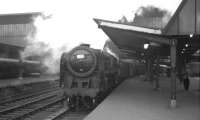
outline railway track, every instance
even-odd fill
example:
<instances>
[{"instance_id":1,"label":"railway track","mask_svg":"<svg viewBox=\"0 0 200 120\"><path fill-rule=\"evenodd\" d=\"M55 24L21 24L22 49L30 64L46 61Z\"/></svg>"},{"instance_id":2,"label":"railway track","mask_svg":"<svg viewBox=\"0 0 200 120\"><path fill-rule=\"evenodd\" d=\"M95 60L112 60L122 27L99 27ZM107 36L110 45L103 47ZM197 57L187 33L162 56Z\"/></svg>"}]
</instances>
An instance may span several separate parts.
<instances>
[{"instance_id":1,"label":"railway track","mask_svg":"<svg viewBox=\"0 0 200 120\"><path fill-rule=\"evenodd\" d=\"M0 100L0 106L4 104L7 104L12 102L19 101L25 99L32 98L30 97L38 96L42 94L44 94L55 91L59 90L60 89L56 86L51 88L46 88L39 90L38 90L35 92L34 92L27 94L27 93L19 95L17 95L11 97L15 99L11 99L9 96L8 99L5 99L5 98L2 100Z\"/></svg>"},{"instance_id":2,"label":"railway track","mask_svg":"<svg viewBox=\"0 0 200 120\"><path fill-rule=\"evenodd\" d=\"M61 108L58 110L52 113L47 117L42 120L83 120L91 111L92 110L88 111L77 111L79 112L71 110L66 107L67 108Z\"/></svg>"},{"instance_id":3,"label":"railway track","mask_svg":"<svg viewBox=\"0 0 200 120\"><path fill-rule=\"evenodd\" d=\"M21 119L36 112L38 112L37 111L49 106L59 102L63 99L62 98L58 96L61 91L59 90L55 90L57 91L46 93L44 93L37 96L31 97L27 97L29 98L19 100L5 103L5 104L0 105L0 120L16 120Z\"/></svg>"},{"instance_id":4,"label":"railway track","mask_svg":"<svg viewBox=\"0 0 200 120\"><path fill-rule=\"evenodd\" d=\"M33 88L30 90L25 90L19 93L13 95L7 94L7 96L6 97L2 97L0 100L0 105L7 103L16 101L24 99L31 97L38 96L38 95L46 93L60 89L59 88L59 83L56 82L52 85L41 86L40 88L36 87L37 88Z\"/></svg>"},{"instance_id":5,"label":"railway track","mask_svg":"<svg viewBox=\"0 0 200 120\"><path fill-rule=\"evenodd\" d=\"M80 112L72 112L68 111L67 113L66 111L66 114L60 116L62 117L58 117L54 119L49 119L52 120L82 120L90 113L88 111Z\"/></svg>"},{"instance_id":6,"label":"railway track","mask_svg":"<svg viewBox=\"0 0 200 120\"><path fill-rule=\"evenodd\" d=\"M52 89L45 91L44 91L41 93L36 94L36 93L25 97L23 98L19 98L13 101L8 101L3 103L5 104L0 104L0 120L82 120L93 110L84 111L80 111L76 112L73 110L68 109L67 107L63 108L63 104L61 104L63 100L61 96L57 96L60 94L61 90L59 88L57 89Z\"/></svg>"},{"instance_id":7,"label":"railway track","mask_svg":"<svg viewBox=\"0 0 200 120\"><path fill-rule=\"evenodd\" d=\"M50 112L49 114L51 114L47 117L40 120L82 120L94 109L96 108L94 108L86 111L81 111L81 110L77 112L66 107L67 108L62 108L54 110L54 112ZM100 103L110 94L112 90L116 88L122 81L120 82L114 87L105 94L104 95L102 99L100 99L99 103ZM34 119L32 120L36 120L38 119Z\"/></svg>"}]
</instances>

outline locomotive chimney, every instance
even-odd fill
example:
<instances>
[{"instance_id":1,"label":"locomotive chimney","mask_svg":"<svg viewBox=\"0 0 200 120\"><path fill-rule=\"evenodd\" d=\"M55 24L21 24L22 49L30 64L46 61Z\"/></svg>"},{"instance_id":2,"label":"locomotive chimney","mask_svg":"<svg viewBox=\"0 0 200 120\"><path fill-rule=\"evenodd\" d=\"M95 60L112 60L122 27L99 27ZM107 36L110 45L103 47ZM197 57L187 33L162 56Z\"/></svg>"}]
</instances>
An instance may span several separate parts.
<instances>
[{"instance_id":1,"label":"locomotive chimney","mask_svg":"<svg viewBox=\"0 0 200 120\"><path fill-rule=\"evenodd\" d=\"M82 43L84 44L80 44L80 46L90 47L90 44Z\"/></svg>"}]
</instances>

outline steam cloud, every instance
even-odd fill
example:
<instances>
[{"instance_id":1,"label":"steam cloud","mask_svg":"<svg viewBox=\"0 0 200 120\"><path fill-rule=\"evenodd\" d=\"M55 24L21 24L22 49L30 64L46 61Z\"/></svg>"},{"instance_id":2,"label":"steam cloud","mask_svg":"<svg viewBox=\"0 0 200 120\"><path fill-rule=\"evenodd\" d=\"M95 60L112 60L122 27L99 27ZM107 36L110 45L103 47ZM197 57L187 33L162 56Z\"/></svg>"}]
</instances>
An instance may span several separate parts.
<instances>
[{"instance_id":1,"label":"steam cloud","mask_svg":"<svg viewBox=\"0 0 200 120\"><path fill-rule=\"evenodd\" d=\"M168 11L164 9L159 8L154 6L143 6L139 7L136 11L134 16L132 16L132 20L130 20L126 17L128 16L122 16L122 18L117 21L121 23L130 24L131 26L131 24L139 26L148 27L152 28L153 27L161 29L164 28L170 19L171 17L171 13Z\"/></svg>"},{"instance_id":2,"label":"steam cloud","mask_svg":"<svg viewBox=\"0 0 200 120\"><path fill-rule=\"evenodd\" d=\"M70 41L65 41L66 39L65 35L60 34L62 33L56 32L59 30L58 26L56 26L57 19L55 19L51 16L39 16L35 18L32 19L34 20L33 25L35 29L31 32L30 33L27 37L28 44L22 54L25 60L26 59L37 60L41 61L42 65L42 72L49 74L55 74L59 73L60 61L61 54L64 52L67 52L74 47L79 44L81 43L78 40L77 42L72 40Z\"/></svg>"},{"instance_id":3,"label":"steam cloud","mask_svg":"<svg viewBox=\"0 0 200 120\"><path fill-rule=\"evenodd\" d=\"M162 18L162 21L163 27L167 24L171 17L171 13L168 11L164 9L158 8L154 6L143 6L139 8L138 8L135 14L135 18L133 19L136 19L138 17L147 17L145 18L152 17L156 17L154 18L158 17Z\"/></svg>"}]
</instances>

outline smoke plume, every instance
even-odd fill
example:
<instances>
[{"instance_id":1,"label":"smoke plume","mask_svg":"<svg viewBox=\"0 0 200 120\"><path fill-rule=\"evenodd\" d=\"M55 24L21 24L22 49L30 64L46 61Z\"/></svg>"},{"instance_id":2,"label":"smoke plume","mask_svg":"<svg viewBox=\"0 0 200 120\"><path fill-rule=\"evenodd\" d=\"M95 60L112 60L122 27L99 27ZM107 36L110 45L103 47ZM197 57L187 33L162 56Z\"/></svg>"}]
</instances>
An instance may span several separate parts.
<instances>
[{"instance_id":1,"label":"smoke plume","mask_svg":"<svg viewBox=\"0 0 200 120\"><path fill-rule=\"evenodd\" d=\"M137 22L137 20L140 20L141 22L141 18L143 19L145 18L146 20L150 19L150 21L154 21L154 23L161 24L162 28L164 28L166 24L167 24L171 17L171 13L168 11L164 9L159 8L154 6L143 6L139 8L138 8L135 14L135 16L133 22ZM148 21L144 21L143 23L147 22Z\"/></svg>"},{"instance_id":2,"label":"smoke plume","mask_svg":"<svg viewBox=\"0 0 200 120\"><path fill-rule=\"evenodd\" d=\"M61 54L64 52L67 52L74 47L81 43L78 41L72 41L74 40L68 41L66 39L66 34L62 34L61 32L57 32L60 30L57 24L56 23L58 22L57 19L53 18L54 17L50 15L48 16L38 16L34 18L33 19L34 22L33 23L34 28L33 30L27 37L28 44L22 54L25 60L26 59L37 60L41 61L43 70L44 73L51 74L55 74L59 73L60 61Z\"/></svg>"}]
</instances>

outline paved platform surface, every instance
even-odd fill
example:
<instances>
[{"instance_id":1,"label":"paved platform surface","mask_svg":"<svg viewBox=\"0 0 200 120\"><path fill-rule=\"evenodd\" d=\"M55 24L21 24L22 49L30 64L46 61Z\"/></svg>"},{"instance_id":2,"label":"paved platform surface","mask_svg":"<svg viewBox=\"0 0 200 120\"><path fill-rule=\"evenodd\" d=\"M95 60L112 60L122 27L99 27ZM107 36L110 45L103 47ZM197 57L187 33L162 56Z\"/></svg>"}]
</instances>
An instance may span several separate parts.
<instances>
[{"instance_id":1,"label":"paved platform surface","mask_svg":"<svg viewBox=\"0 0 200 120\"><path fill-rule=\"evenodd\" d=\"M164 78L160 78L160 90L156 92L153 88L153 84L144 81L142 77L137 77L135 78L126 80L109 95L98 107L87 116L84 120L200 120L200 94L198 90L192 89L189 91L185 91L178 81L177 83L177 108L173 109L169 107L170 97L170 79Z\"/></svg>"},{"instance_id":2,"label":"paved platform surface","mask_svg":"<svg viewBox=\"0 0 200 120\"><path fill-rule=\"evenodd\" d=\"M48 76L44 75L46 76L34 77L28 77L21 79L16 78L14 79L0 79L0 88L8 87L12 86L16 86L26 84L41 82L48 81L52 81L57 80L60 78L57 76Z\"/></svg>"}]
</instances>

